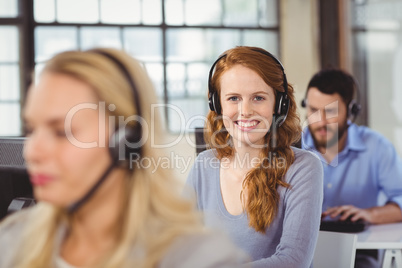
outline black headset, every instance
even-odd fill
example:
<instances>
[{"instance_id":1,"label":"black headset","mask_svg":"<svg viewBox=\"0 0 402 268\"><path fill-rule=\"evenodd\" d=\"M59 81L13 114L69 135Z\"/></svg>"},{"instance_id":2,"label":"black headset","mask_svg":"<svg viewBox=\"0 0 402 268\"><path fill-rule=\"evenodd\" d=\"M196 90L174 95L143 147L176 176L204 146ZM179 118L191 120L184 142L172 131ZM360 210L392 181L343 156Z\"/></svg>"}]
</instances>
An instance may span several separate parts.
<instances>
[{"instance_id":1,"label":"black headset","mask_svg":"<svg viewBox=\"0 0 402 268\"><path fill-rule=\"evenodd\" d=\"M347 115L352 118L353 121L359 114L361 110L361 106L357 100L356 99L352 99L349 104L348 107ZM353 79L353 87L355 92L357 96L358 99L359 97L359 92L358 85L355 79ZM301 102L301 106L304 108L308 107L307 106L307 96L308 90L307 88L306 94L304 98Z\"/></svg>"},{"instance_id":2,"label":"black headset","mask_svg":"<svg viewBox=\"0 0 402 268\"><path fill-rule=\"evenodd\" d=\"M109 152L114 165L117 166L127 166L130 156L134 155L141 156L141 149L142 129L141 122L137 122L139 123L134 126L126 125L123 127L116 127L115 131L110 135L109 142ZM111 54L107 52L100 50L91 50L94 52L104 56L113 62L119 69L123 75L124 75L132 90L132 96L134 100L134 104L136 105L137 115L141 121L142 117L141 116L141 109L138 90L128 70L121 61ZM120 152L121 148L124 148L124 159L122 159Z\"/></svg>"},{"instance_id":3,"label":"black headset","mask_svg":"<svg viewBox=\"0 0 402 268\"><path fill-rule=\"evenodd\" d=\"M131 126L125 125L125 127L116 127L116 128L109 138L109 152L112 161L111 163L93 186L89 190L85 195L67 207L67 212L70 214L74 213L84 205L94 194L108 177L109 175L115 167L120 167L129 168L129 160L132 154L141 155L141 148L140 144L142 137L142 127L140 123L135 126ZM139 118L141 119L141 111L138 91L133 80L128 70L121 61L111 54L105 51L95 49L90 51L101 55L112 61L119 69L130 85ZM123 160L120 154L120 149L124 148Z\"/></svg>"},{"instance_id":4,"label":"black headset","mask_svg":"<svg viewBox=\"0 0 402 268\"><path fill-rule=\"evenodd\" d=\"M274 56L270 53L264 50L260 49L252 49L250 49L254 51L263 54L269 57L275 61L280 68L282 72L283 76L283 82L284 92L277 91L275 103L274 117L274 121L278 127L279 126L282 125L286 119L289 109L290 104L290 100L288 96L288 84L284 68L281 62ZM218 57L218 59L213 63L209 72L208 85L208 90L209 106L210 110L216 112L219 116L222 110L219 98L217 91L212 85L212 77L216 64L223 58L228 55L225 53Z\"/></svg>"}]
</instances>

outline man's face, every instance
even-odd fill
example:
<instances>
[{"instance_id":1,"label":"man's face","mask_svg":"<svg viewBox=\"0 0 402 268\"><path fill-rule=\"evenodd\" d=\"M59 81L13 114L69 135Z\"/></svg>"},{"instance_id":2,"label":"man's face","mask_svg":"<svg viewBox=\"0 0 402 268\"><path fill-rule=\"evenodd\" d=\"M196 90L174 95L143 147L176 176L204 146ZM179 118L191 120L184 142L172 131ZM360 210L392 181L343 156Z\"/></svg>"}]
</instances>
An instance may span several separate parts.
<instances>
[{"instance_id":1,"label":"man's face","mask_svg":"<svg viewBox=\"0 0 402 268\"><path fill-rule=\"evenodd\" d=\"M336 144L345 133L347 129L347 110L346 105L338 93L332 94L331 95L322 93L317 88L313 87L308 90L306 101L307 113L308 126L313 138L315 144L317 148L322 147L326 148L331 147Z\"/></svg>"}]
</instances>

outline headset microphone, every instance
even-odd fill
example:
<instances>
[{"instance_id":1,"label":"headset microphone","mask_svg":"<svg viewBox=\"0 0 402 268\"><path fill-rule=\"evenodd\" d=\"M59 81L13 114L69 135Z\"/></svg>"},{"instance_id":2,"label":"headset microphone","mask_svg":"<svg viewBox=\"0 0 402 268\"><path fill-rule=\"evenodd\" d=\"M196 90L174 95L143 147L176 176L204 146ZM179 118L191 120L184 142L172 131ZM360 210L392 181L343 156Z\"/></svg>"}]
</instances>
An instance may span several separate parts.
<instances>
[{"instance_id":1,"label":"headset microphone","mask_svg":"<svg viewBox=\"0 0 402 268\"><path fill-rule=\"evenodd\" d=\"M141 122L139 122L134 126L127 125L116 129L109 138L109 154L111 158L111 163L99 179L82 198L75 202L67 208L67 212L71 214L75 212L92 197L105 180L106 180L114 168L128 168L128 160L132 154L141 155L141 149L142 129ZM130 86L131 87L135 105L137 109L138 117L141 118L141 108L139 98L138 90L128 70L121 61L111 54L105 51L95 49L91 51L105 57L112 61L125 77ZM124 150L124 155L119 154L123 148Z\"/></svg>"},{"instance_id":2,"label":"headset microphone","mask_svg":"<svg viewBox=\"0 0 402 268\"><path fill-rule=\"evenodd\" d=\"M126 139L135 136L132 132L133 130L129 128L122 127L117 130L110 136L109 141L109 154L111 158L111 163L102 175L98 180L83 197L68 207L67 210L70 214L76 211L85 203L92 197L97 190L107 178L110 174L113 169L116 168L127 167L130 152L138 154L140 152L134 152L135 148L129 151L128 148L125 144L130 141ZM124 155L120 155L119 151L124 148ZM120 158L123 157L123 159Z\"/></svg>"},{"instance_id":3,"label":"headset microphone","mask_svg":"<svg viewBox=\"0 0 402 268\"><path fill-rule=\"evenodd\" d=\"M91 198L96 191L101 185L109 175L112 170L114 169L115 165L114 163L113 163L109 165L109 166L100 178L84 196L76 202L67 208L68 213L72 214L73 213L76 211Z\"/></svg>"}]
</instances>

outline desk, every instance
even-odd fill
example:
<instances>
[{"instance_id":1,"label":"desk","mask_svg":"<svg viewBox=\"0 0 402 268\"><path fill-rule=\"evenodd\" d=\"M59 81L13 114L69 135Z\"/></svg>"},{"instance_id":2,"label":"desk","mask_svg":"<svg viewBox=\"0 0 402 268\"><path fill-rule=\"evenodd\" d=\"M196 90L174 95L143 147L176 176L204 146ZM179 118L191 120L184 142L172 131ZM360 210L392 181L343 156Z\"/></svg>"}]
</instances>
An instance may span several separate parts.
<instances>
[{"instance_id":1,"label":"desk","mask_svg":"<svg viewBox=\"0 0 402 268\"><path fill-rule=\"evenodd\" d=\"M372 225L368 227L365 231L358 234L356 248L359 249L385 249L382 268L389 268L391 267L402 268L402 223L394 223L390 224ZM394 258L394 266L392 266L392 261Z\"/></svg>"}]
</instances>

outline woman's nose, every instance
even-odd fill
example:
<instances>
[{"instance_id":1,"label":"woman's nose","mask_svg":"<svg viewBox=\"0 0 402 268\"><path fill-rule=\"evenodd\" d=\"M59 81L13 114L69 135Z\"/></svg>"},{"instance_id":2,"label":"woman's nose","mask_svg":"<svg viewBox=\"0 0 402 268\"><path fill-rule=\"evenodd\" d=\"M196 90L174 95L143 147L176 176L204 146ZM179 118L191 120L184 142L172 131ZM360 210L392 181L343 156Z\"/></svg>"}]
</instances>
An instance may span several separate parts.
<instances>
[{"instance_id":1,"label":"woman's nose","mask_svg":"<svg viewBox=\"0 0 402 268\"><path fill-rule=\"evenodd\" d=\"M24 146L24 150L23 152L25 161L30 164L32 164L40 162L45 156L46 144L45 140L44 135L39 132L33 132L27 139L25 142Z\"/></svg>"},{"instance_id":2,"label":"woman's nose","mask_svg":"<svg viewBox=\"0 0 402 268\"><path fill-rule=\"evenodd\" d=\"M240 114L243 116L247 116L252 115L252 105L249 101L245 100L243 100L240 104Z\"/></svg>"}]
</instances>

